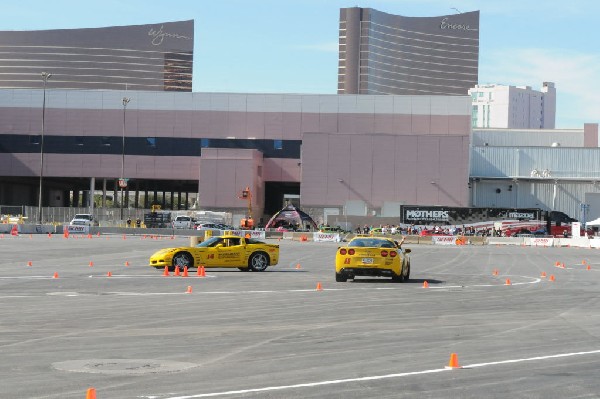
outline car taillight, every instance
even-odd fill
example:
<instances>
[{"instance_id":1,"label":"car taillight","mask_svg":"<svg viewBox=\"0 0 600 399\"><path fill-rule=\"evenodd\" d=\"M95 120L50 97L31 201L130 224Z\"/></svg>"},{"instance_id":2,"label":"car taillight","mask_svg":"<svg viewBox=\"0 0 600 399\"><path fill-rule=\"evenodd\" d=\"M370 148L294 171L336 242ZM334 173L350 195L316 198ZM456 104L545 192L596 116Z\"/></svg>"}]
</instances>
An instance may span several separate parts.
<instances>
[{"instance_id":1,"label":"car taillight","mask_svg":"<svg viewBox=\"0 0 600 399\"><path fill-rule=\"evenodd\" d=\"M391 258L392 256L392 258L397 256L397 252L395 251L390 251L390 252L389 254Z\"/></svg>"},{"instance_id":2,"label":"car taillight","mask_svg":"<svg viewBox=\"0 0 600 399\"><path fill-rule=\"evenodd\" d=\"M353 249L349 249L348 252L349 255L353 255L355 254L355 250Z\"/></svg>"},{"instance_id":3,"label":"car taillight","mask_svg":"<svg viewBox=\"0 0 600 399\"><path fill-rule=\"evenodd\" d=\"M347 251L345 248L343 248L339 250L340 254L341 255L346 255Z\"/></svg>"},{"instance_id":4,"label":"car taillight","mask_svg":"<svg viewBox=\"0 0 600 399\"><path fill-rule=\"evenodd\" d=\"M381 251L381 256L383 257L387 257L388 255L388 251L384 250Z\"/></svg>"}]
</instances>

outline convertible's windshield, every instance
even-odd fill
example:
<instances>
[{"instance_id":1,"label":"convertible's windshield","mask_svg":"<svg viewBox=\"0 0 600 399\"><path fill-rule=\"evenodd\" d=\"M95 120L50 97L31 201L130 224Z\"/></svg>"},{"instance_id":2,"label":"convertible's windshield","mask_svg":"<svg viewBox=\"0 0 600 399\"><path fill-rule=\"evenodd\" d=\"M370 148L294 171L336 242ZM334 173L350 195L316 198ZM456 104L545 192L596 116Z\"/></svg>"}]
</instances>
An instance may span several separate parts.
<instances>
[{"instance_id":1,"label":"convertible's windshield","mask_svg":"<svg viewBox=\"0 0 600 399\"><path fill-rule=\"evenodd\" d=\"M197 243L197 247L213 247L220 243L222 243L222 238L220 237L212 237L208 239L198 244Z\"/></svg>"},{"instance_id":2,"label":"convertible's windshield","mask_svg":"<svg viewBox=\"0 0 600 399\"><path fill-rule=\"evenodd\" d=\"M378 247L385 248L396 248L397 246L391 241L383 239L369 238L357 238L349 241L348 247L369 247L374 248L372 247L380 248Z\"/></svg>"}]
</instances>

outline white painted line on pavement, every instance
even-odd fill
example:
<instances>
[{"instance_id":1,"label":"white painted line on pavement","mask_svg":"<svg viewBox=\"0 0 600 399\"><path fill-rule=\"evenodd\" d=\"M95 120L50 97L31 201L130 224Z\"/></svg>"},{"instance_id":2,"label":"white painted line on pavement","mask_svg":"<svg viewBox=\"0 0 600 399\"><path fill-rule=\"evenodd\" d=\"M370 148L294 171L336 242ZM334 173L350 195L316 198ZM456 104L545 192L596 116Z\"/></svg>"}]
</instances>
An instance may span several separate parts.
<instances>
[{"instance_id":1,"label":"white painted line on pavement","mask_svg":"<svg viewBox=\"0 0 600 399\"><path fill-rule=\"evenodd\" d=\"M417 375L431 374L450 371L455 372L466 369L507 364L523 362L544 360L567 357L579 356L595 354L600 354L600 350L594 350L592 351L576 352L526 358L506 360L502 361L463 365L461 369L442 368L419 371L373 376L345 379L320 381L316 382L258 388L208 393L182 396L169 397L164 399L191 399L243 394L272 391L276 391L300 388L309 388L319 386L379 380Z\"/></svg>"}]
</instances>

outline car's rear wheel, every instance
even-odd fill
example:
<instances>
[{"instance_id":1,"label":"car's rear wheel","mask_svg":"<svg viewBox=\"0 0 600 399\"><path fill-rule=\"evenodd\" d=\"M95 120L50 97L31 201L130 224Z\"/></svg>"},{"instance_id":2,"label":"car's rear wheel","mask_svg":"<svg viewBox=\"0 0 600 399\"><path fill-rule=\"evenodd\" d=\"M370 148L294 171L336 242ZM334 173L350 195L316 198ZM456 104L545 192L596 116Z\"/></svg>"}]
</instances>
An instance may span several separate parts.
<instances>
[{"instance_id":1,"label":"car's rear wheel","mask_svg":"<svg viewBox=\"0 0 600 399\"><path fill-rule=\"evenodd\" d=\"M348 278L346 274L344 273L336 273L335 276L336 282L346 282Z\"/></svg>"},{"instance_id":2,"label":"car's rear wheel","mask_svg":"<svg viewBox=\"0 0 600 399\"><path fill-rule=\"evenodd\" d=\"M265 270L266 270L269 264L269 260L267 255L263 252L259 252L252 254L249 260L249 268L253 271L261 272Z\"/></svg>"},{"instance_id":3,"label":"car's rear wheel","mask_svg":"<svg viewBox=\"0 0 600 399\"><path fill-rule=\"evenodd\" d=\"M406 272L404 274L404 281L408 281L410 278L410 261L406 266Z\"/></svg>"},{"instance_id":4,"label":"car's rear wheel","mask_svg":"<svg viewBox=\"0 0 600 399\"><path fill-rule=\"evenodd\" d=\"M188 253L184 252L181 252L174 255L173 260L173 264L171 268L170 269L172 272L177 267L181 270L183 270L186 266L189 270L189 268L193 267L193 260L192 256Z\"/></svg>"}]
</instances>

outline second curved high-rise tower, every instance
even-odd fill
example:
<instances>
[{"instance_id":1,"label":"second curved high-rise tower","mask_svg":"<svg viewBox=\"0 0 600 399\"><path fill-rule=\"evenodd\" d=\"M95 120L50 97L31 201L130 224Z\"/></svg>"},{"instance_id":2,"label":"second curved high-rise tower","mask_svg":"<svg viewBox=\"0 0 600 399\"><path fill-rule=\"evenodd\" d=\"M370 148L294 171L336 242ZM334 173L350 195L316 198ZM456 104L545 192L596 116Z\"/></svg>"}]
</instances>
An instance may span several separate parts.
<instances>
[{"instance_id":1,"label":"second curved high-rise tower","mask_svg":"<svg viewBox=\"0 0 600 399\"><path fill-rule=\"evenodd\" d=\"M373 9L353 7L340 9L338 94L385 94L408 95L468 95L468 90L478 84L479 32L479 11L455 14L436 17L408 17L384 13Z\"/></svg>"}]
</instances>

